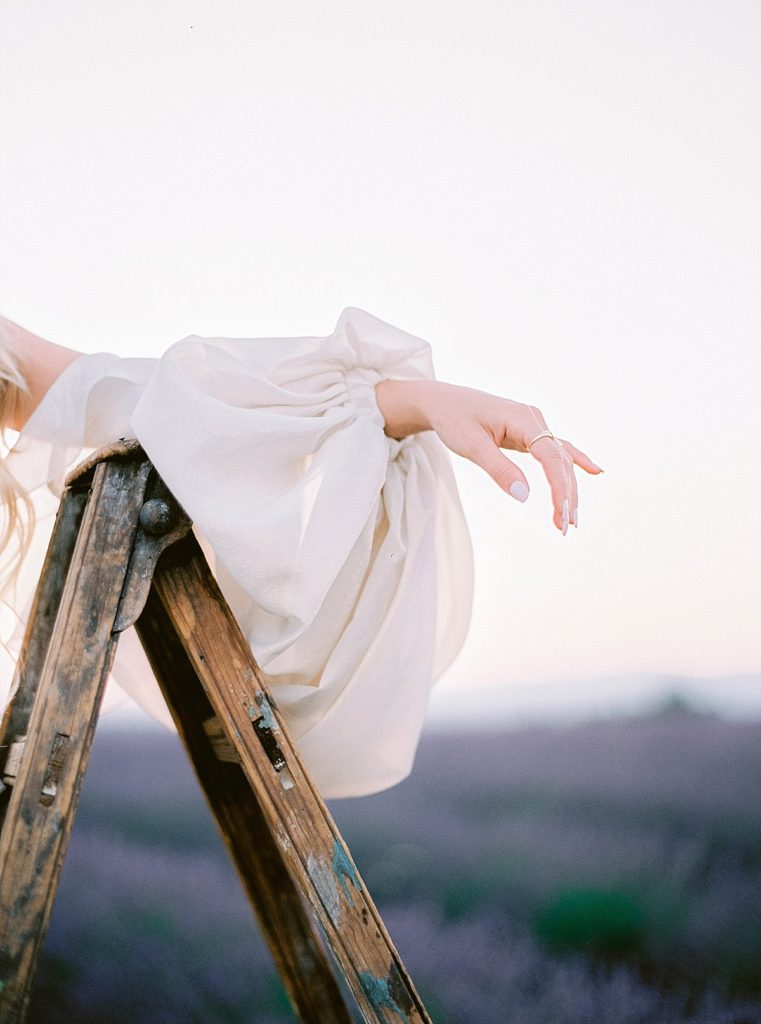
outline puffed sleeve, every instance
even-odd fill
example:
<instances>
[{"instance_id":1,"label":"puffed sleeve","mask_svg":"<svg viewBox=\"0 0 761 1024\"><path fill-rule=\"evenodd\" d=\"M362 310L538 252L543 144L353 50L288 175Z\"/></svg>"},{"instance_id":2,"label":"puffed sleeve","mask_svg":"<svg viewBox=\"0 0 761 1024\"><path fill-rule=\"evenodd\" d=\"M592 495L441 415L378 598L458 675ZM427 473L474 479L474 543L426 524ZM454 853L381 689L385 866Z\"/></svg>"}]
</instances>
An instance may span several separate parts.
<instances>
[{"instance_id":1,"label":"puffed sleeve","mask_svg":"<svg viewBox=\"0 0 761 1024\"><path fill-rule=\"evenodd\" d=\"M429 344L352 306L344 310L328 337L233 339L189 337L172 345L149 373L129 415L129 426L193 521L195 531L213 557L212 567L298 745L303 759L325 797L357 796L381 790L401 781L411 769L431 686L458 653L467 632L472 598L472 553L448 452L432 431L416 434L399 441L386 436L374 389L380 379L426 379L434 376Z\"/></svg>"}]
</instances>

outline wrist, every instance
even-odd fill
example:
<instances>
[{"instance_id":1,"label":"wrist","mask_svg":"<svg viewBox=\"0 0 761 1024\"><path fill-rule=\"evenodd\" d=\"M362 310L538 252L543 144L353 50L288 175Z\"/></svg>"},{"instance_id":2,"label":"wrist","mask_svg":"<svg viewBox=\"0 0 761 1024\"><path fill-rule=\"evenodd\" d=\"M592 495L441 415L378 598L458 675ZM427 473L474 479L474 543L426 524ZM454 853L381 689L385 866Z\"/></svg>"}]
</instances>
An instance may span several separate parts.
<instances>
[{"instance_id":1,"label":"wrist","mask_svg":"<svg viewBox=\"0 0 761 1024\"><path fill-rule=\"evenodd\" d=\"M432 429L431 412L435 395L441 384L433 380L394 380L388 379L380 382L375 388L377 404L385 422L385 433L389 436L400 439L411 434Z\"/></svg>"}]
</instances>

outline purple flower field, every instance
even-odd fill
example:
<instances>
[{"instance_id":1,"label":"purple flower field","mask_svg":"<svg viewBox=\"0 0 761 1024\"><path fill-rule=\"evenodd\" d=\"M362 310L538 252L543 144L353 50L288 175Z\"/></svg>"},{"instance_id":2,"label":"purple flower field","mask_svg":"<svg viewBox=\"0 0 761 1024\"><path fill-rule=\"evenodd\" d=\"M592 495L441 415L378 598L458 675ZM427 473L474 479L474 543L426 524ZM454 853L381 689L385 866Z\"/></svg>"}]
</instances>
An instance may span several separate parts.
<instances>
[{"instance_id":1,"label":"purple flower field","mask_svg":"<svg viewBox=\"0 0 761 1024\"><path fill-rule=\"evenodd\" d=\"M369 798L333 802L331 808L435 1024L761 1024L761 723L740 724L675 709L672 713L563 728L538 727L500 733L424 735L412 776L396 788ZM144 1019L154 1024L283 1024L295 1020L177 738L163 732L120 733L99 731L38 972L30 1019L35 1024L120 1024Z\"/></svg>"}]
</instances>

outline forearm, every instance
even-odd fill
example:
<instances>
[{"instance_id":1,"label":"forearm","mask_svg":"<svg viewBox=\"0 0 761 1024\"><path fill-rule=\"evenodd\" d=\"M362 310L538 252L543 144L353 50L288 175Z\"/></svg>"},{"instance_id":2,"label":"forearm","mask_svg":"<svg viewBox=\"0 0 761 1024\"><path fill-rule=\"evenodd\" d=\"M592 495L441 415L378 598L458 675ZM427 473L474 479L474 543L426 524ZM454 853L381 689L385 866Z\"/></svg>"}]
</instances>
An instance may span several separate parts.
<instances>
[{"instance_id":1,"label":"forearm","mask_svg":"<svg viewBox=\"0 0 761 1024\"><path fill-rule=\"evenodd\" d=\"M414 381L404 380L383 380L375 388L378 406L385 421L385 431L389 436L399 439L418 432L433 429L430 417L431 410L437 391L441 386L439 382L427 380Z\"/></svg>"}]
</instances>

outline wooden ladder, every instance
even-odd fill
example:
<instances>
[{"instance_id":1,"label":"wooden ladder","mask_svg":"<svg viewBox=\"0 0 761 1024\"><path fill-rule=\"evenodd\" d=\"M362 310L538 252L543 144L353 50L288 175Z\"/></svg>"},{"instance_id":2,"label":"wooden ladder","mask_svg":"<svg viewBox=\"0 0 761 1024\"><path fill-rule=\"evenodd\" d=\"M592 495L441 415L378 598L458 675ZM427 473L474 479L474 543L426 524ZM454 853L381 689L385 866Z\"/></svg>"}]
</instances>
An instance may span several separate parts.
<instances>
[{"instance_id":1,"label":"wooden ladder","mask_svg":"<svg viewBox=\"0 0 761 1024\"><path fill-rule=\"evenodd\" d=\"M122 441L94 453L67 478L16 670L17 689L0 726L0 765L4 765L0 810L0 1024L20 1024L26 1015L36 961L48 922L86 768L104 689L121 631L134 624L271 951L297 1017L308 1024L348 1024L355 1019L342 996L316 925L317 921L365 1021L386 1024L429 1022L428 1016L332 818L303 765L243 635L218 587L185 514L136 441Z\"/></svg>"}]
</instances>

